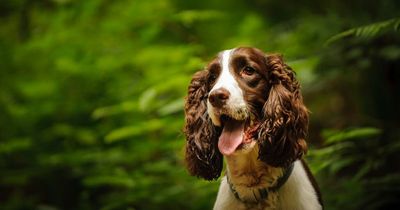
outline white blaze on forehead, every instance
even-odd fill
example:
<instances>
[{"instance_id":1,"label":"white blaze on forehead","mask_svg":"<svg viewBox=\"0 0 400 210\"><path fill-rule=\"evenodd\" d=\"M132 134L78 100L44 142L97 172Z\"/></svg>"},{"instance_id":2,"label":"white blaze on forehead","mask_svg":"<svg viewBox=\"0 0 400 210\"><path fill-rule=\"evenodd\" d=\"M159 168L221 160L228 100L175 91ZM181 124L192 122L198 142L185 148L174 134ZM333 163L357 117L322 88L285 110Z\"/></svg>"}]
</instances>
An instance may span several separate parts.
<instances>
[{"instance_id":1,"label":"white blaze on forehead","mask_svg":"<svg viewBox=\"0 0 400 210\"><path fill-rule=\"evenodd\" d=\"M235 49L230 49L232 50L226 50L221 53L220 54L220 61L222 68L221 73L217 80L216 84L214 86L211 91L222 87L226 89L232 94L231 90L229 90L234 88L232 87L238 84L229 70L229 66L231 58L231 55L234 50Z\"/></svg>"},{"instance_id":2,"label":"white blaze on forehead","mask_svg":"<svg viewBox=\"0 0 400 210\"><path fill-rule=\"evenodd\" d=\"M225 88L230 94L230 96L228 100L228 106L235 107L244 105L243 93L239 85L234 76L230 70L231 58L233 53L235 49L230 49L232 50L226 50L222 52L221 59L222 69L221 74L212 90L214 90L220 88Z\"/></svg>"}]
</instances>

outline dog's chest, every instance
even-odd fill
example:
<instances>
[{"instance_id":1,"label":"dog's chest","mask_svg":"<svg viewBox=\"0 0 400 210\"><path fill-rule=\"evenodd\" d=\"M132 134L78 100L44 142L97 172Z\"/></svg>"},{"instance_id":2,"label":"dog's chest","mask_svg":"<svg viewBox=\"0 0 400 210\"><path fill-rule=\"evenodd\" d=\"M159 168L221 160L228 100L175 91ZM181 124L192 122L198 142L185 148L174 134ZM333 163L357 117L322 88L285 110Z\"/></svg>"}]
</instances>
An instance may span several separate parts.
<instances>
[{"instance_id":1,"label":"dog's chest","mask_svg":"<svg viewBox=\"0 0 400 210\"><path fill-rule=\"evenodd\" d=\"M262 173L244 174L242 176L236 177L235 184L237 185L233 185L229 180L229 175L227 178L231 193L233 194L236 200L240 201L241 209L257 209L261 210L270 209L278 209L279 199L279 195L278 191L267 190L272 186L275 186L277 181L278 174L282 174L280 170L275 170L274 177L268 176ZM270 174L273 171L269 171Z\"/></svg>"},{"instance_id":2,"label":"dog's chest","mask_svg":"<svg viewBox=\"0 0 400 210\"><path fill-rule=\"evenodd\" d=\"M255 210L275 210L280 208L278 208L279 204L279 194L277 193L270 193L267 198L264 199L259 201L256 203L243 203L242 201L242 205L243 209L250 210L248 209Z\"/></svg>"}]
</instances>

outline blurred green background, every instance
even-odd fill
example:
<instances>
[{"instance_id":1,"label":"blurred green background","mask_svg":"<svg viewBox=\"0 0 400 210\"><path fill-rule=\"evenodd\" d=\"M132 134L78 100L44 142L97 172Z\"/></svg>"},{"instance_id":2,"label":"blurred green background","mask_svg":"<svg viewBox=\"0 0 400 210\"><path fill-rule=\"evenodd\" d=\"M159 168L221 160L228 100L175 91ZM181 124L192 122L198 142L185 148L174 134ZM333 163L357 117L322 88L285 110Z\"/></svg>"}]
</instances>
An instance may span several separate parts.
<instances>
[{"instance_id":1,"label":"blurred green background","mask_svg":"<svg viewBox=\"0 0 400 210\"><path fill-rule=\"evenodd\" d=\"M218 51L239 46L254 46L269 52L280 52L295 70L302 85L305 102L311 112L308 161L320 184L326 209L394 209L400 205L400 20L400 1L328 0L281 1L263 0L247 1L130 0L3 0L0 4L0 209L74 210L79 209L212 209L219 183L200 180L189 176L184 167L183 158L183 101L192 74L203 67Z\"/></svg>"}]
</instances>

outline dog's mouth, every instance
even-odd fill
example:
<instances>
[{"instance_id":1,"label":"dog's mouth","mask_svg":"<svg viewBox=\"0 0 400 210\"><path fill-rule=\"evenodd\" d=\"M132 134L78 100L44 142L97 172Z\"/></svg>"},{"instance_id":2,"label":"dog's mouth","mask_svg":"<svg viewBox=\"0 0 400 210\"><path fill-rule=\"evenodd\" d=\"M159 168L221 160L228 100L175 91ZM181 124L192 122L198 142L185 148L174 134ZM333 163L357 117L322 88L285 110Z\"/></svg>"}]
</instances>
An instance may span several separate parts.
<instances>
[{"instance_id":1,"label":"dog's mouth","mask_svg":"<svg viewBox=\"0 0 400 210\"><path fill-rule=\"evenodd\" d=\"M220 118L222 125L223 129L218 142L218 148L222 154L228 156L233 154L237 150L242 148L246 144L250 143L252 140L251 135L248 135L247 131L254 129L250 129L250 119L238 120L226 115L222 115Z\"/></svg>"}]
</instances>

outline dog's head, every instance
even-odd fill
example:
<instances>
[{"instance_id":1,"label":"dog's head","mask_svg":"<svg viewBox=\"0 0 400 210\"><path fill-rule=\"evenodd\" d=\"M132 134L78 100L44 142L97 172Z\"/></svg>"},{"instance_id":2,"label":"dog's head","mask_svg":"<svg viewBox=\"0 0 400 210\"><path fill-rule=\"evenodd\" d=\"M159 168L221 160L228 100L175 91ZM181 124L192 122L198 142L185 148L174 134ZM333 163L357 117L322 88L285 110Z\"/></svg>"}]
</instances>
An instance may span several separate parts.
<instances>
[{"instance_id":1,"label":"dog's head","mask_svg":"<svg viewBox=\"0 0 400 210\"><path fill-rule=\"evenodd\" d=\"M281 56L275 54L267 55L258 49L242 47L220 52L217 57L208 64L205 70L195 73L189 87L185 105L185 118L186 122L184 131L186 135L186 160L189 172L194 175L210 180L219 178L222 168L222 155L228 156L246 150L252 149L253 145L257 145L259 149L259 159L274 167L285 167L303 155L307 148L305 141L308 124L308 112L302 101L299 85L291 68L284 63Z\"/></svg>"}]
</instances>

